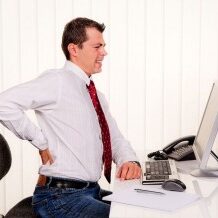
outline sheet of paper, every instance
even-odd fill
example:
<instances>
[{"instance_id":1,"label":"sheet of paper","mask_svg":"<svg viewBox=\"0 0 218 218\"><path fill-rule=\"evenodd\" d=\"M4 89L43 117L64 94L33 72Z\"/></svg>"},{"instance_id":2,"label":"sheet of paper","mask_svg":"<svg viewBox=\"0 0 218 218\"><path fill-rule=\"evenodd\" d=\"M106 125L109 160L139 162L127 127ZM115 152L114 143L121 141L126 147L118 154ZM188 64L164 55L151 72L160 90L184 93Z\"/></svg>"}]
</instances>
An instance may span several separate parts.
<instances>
[{"instance_id":1,"label":"sheet of paper","mask_svg":"<svg viewBox=\"0 0 218 218\"><path fill-rule=\"evenodd\" d=\"M157 209L167 211L171 211L176 210L189 204L194 202L200 198L201 197L197 195L184 192L178 192L168 191L158 188L149 187L149 186L136 185L126 189L122 190L120 190L111 195L107 196L103 198L105 200L122 203L127 204L149 208ZM159 195L151 193L139 193L134 190L135 189L144 189L148 190L162 192L166 194L164 195Z\"/></svg>"}]
</instances>

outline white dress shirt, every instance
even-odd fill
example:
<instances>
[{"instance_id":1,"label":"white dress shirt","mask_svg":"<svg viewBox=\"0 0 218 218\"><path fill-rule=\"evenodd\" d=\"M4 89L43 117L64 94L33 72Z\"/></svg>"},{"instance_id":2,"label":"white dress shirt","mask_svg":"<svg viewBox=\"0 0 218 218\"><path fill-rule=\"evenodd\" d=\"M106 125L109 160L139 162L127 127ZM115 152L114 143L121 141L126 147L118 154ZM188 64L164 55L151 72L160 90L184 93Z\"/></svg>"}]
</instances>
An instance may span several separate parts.
<instances>
[{"instance_id":1,"label":"white dress shirt","mask_svg":"<svg viewBox=\"0 0 218 218\"><path fill-rule=\"evenodd\" d=\"M103 147L101 136L101 131L96 112L94 108L86 86L90 84L90 78L77 66L70 61L66 61L65 65L62 69L48 70L37 78L31 81L12 88L0 94L0 122L14 133L19 138L27 140L39 149L44 149L49 148L54 160L53 164L42 165L39 170L39 173L44 175L67 178L75 178L90 181L98 181L101 175L103 165L102 161ZM119 165L127 161L132 161L137 160L135 153L120 132L115 121L110 114L106 100L102 94L98 92L100 102L108 123L110 131L112 148L112 157L114 162ZM24 111L32 108L35 112L39 126L38 128L27 116Z\"/></svg>"}]
</instances>

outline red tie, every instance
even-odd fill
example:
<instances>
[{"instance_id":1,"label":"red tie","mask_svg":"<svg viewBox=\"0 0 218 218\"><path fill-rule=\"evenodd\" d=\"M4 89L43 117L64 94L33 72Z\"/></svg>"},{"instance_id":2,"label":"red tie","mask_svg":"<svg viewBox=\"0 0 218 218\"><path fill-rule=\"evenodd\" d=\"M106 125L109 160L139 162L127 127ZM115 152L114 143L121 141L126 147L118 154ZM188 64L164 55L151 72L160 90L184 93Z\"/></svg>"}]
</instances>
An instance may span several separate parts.
<instances>
[{"instance_id":1,"label":"red tie","mask_svg":"<svg viewBox=\"0 0 218 218\"><path fill-rule=\"evenodd\" d=\"M91 79L89 87L88 85L87 87L93 104L96 111L101 129L102 140L103 144L103 156L104 170L104 174L108 182L110 183L111 179L111 173L112 157L111 144L109 128L103 111L98 98L95 86L93 81Z\"/></svg>"}]
</instances>

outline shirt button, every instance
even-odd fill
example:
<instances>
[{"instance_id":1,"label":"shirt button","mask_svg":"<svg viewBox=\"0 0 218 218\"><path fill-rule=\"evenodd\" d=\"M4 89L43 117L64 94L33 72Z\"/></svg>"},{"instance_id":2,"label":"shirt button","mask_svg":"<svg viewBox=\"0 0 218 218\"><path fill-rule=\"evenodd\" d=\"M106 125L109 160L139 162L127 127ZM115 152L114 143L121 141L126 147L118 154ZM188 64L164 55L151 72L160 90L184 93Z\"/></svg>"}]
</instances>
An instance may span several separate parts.
<instances>
[{"instance_id":1,"label":"shirt button","mask_svg":"<svg viewBox=\"0 0 218 218\"><path fill-rule=\"evenodd\" d=\"M102 136L100 134L99 136L99 140L102 140Z\"/></svg>"}]
</instances>

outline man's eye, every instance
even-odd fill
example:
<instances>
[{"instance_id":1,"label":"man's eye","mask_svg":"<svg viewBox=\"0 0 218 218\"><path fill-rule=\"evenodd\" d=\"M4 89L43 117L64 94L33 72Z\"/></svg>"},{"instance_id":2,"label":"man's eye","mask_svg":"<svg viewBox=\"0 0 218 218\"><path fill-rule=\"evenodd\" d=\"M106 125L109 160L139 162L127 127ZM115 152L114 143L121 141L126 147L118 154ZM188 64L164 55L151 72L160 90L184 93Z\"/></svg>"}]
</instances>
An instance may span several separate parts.
<instances>
[{"instance_id":1,"label":"man's eye","mask_svg":"<svg viewBox=\"0 0 218 218\"><path fill-rule=\"evenodd\" d=\"M96 46L93 48L100 48L102 46Z\"/></svg>"}]
</instances>

